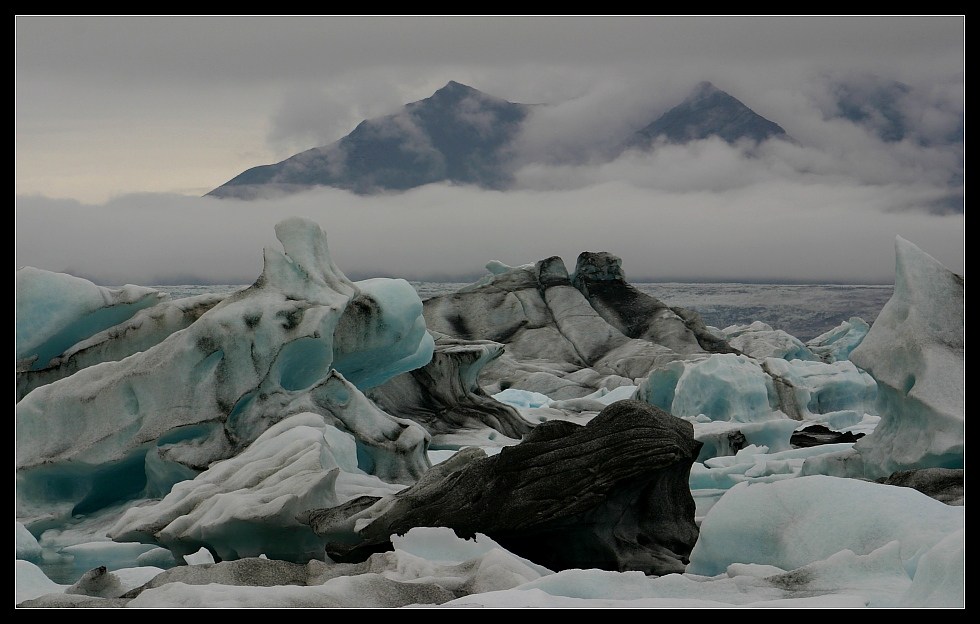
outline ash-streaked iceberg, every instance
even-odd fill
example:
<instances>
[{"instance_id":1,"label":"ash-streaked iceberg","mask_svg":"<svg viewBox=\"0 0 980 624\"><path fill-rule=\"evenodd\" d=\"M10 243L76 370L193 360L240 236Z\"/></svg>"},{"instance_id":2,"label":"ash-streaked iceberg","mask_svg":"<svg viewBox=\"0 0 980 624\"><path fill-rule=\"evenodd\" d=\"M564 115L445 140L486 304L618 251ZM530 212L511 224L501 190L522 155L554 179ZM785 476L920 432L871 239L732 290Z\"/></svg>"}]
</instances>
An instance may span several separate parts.
<instances>
[{"instance_id":1,"label":"ash-streaked iceberg","mask_svg":"<svg viewBox=\"0 0 980 624\"><path fill-rule=\"evenodd\" d=\"M856 424L867 414L876 414L877 385L872 377L847 360L830 363L795 360L790 362L779 358L766 358L762 367L773 378L775 388L780 398L779 405L782 410L795 420L826 423L835 427Z\"/></svg>"},{"instance_id":2,"label":"ash-streaked iceberg","mask_svg":"<svg viewBox=\"0 0 980 624\"><path fill-rule=\"evenodd\" d=\"M331 541L326 550L332 558L358 561L386 546L394 535L418 526L449 526L464 536L482 532L513 551L550 568L595 567L616 570L639 570L656 575L682 571L698 533L694 521L695 506L688 485L689 471L699 449L690 424L643 402L626 400L611 404L585 426L555 421L539 425L520 442L488 458L479 448L469 448L430 469L416 484L395 495L378 499L363 497L346 505L310 512L308 520L316 533Z\"/></svg>"},{"instance_id":3,"label":"ash-streaked iceberg","mask_svg":"<svg viewBox=\"0 0 980 624\"><path fill-rule=\"evenodd\" d=\"M503 353L504 345L490 341L462 340L434 332L435 348L432 360L424 366L392 378L380 386L368 390L367 395L386 412L419 422L433 436L431 448L459 448L453 441L471 432L479 434L482 430L491 440L501 435L518 440L532 428L513 407L488 396L479 384L479 377L484 367Z\"/></svg>"},{"instance_id":4,"label":"ash-streaked iceberg","mask_svg":"<svg viewBox=\"0 0 980 624\"><path fill-rule=\"evenodd\" d=\"M154 346L173 333L188 326L226 297L219 294L204 294L170 301L163 301L142 309L129 318L104 330L79 341L41 367L17 372L17 388L18 400L35 388L69 376L82 369L102 362L119 360Z\"/></svg>"},{"instance_id":5,"label":"ash-streaked iceberg","mask_svg":"<svg viewBox=\"0 0 980 624\"><path fill-rule=\"evenodd\" d=\"M91 513L120 500L165 494L175 482L192 477L216 461L237 455L277 421L295 413L311 411L335 418L323 405L359 404L357 384L338 389L324 381L340 376L333 364L338 363L366 387L429 362L433 344L421 316L422 304L414 290L403 280L374 280L362 288L347 279L331 261L324 232L312 221L294 218L279 222L275 229L284 251L266 248L263 273L251 287L230 295L183 330L176 331L151 348L118 361L100 363L32 391L16 406L17 513L26 522L56 522L71 515ZM414 423L396 423L391 433L350 430L367 447L380 448L376 441L384 437L391 448L399 447L417 458L402 465L380 453L366 452L365 461L374 461L377 469L398 472L396 479L411 479L428 465L425 455L426 433Z\"/></svg>"},{"instance_id":6,"label":"ash-streaked iceberg","mask_svg":"<svg viewBox=\"0 0 980 624\"><path fill-rule=\"evenodd\" d=\"M489 263L490 275L454 294L427 299L424 314L429 329L465 340L491 340L505 345L505 353L486 366L480 380L490 395L510 388L542 393L554 400L581 398L599 391L634 384L656 367L695 354L732 351L723 340L710 334L694 313L675 310L626 283L619 258L608 253L582 252L575 270L570 276L561 258L551 257L535 263L513 267Z\"/></svg>"}]
</instances>

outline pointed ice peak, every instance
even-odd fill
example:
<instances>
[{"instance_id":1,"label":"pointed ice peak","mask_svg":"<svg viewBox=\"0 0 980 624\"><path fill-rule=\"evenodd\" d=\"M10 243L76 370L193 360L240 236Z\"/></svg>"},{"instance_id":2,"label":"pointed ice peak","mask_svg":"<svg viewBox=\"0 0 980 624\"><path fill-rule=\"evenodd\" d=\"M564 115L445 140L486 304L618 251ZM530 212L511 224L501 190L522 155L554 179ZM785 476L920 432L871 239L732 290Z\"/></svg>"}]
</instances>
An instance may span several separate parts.
<instances>
[{"instance_id":1,"label":"pointed ice peak","mask_svg":"<svg viewBox=\"0 0 980 624\"><path fill-rule=\"evenodd\" d=\"M924 300L939 297L945 300L949 299L949 290L962 290L964 282L963 277L953 272L939 261L906 239L897 234L895 241L896 266L895 285L896 292L925 292Z\"/></svg>"},{"instance_id":2,"label":"pointed ice peak","mask_svg":"<svg viewBox=\"0 0 980 624\"><path fill-rule=\"evenodd\" d=\"M346 305L347 298L357 293L357 288L331 260L326 234L316 222L305 218L291 217L278 222L275 227L276 235L283 247L283 252L270 247L265 249L263 273L257 282L256 286L276 288L294 299L307 299L324 304Z\"/></svg>"}]
</instances>

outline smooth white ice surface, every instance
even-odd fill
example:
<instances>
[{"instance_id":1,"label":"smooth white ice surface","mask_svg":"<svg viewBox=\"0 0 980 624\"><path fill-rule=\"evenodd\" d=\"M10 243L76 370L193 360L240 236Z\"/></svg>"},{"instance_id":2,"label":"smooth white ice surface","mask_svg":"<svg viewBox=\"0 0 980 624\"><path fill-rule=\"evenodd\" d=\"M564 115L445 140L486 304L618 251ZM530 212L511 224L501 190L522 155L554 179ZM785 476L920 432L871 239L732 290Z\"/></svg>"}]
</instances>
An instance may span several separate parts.
<instances>
[{"instance_id":1,"label":"smooth white ice surface","mask_svg":"<svg viewBox=\"0 0 980 624\"><path fill-rule=\"evenodd\" d=\"M751 563L771 565L790 570L824 559L843 550L867 554L893 541L899 541L901 559L910 577L914 577L919 558L948 535L964 528L964 511L962 507L951 507L910 488L889 486L859 480L824 476L808 476L766 483L740 483L731 488L710 510L701 525L701 533L690 558L688 572L707 575L722 574L732 563Z\"/></svg>"},{"instance_id":2,"label":"smooth white ice surface","mask_svg":"<svg viewBox=\"0 0 980 624\"><path fill-rule=\"evenodd\" d=\"M48 593L62 593L69 585L60 585L49 579L39 567L32 562L17 559L15 563L14 583L15 595L14 605L18 604L23 601L33 599Z\"/></svg>"}]
</instances>

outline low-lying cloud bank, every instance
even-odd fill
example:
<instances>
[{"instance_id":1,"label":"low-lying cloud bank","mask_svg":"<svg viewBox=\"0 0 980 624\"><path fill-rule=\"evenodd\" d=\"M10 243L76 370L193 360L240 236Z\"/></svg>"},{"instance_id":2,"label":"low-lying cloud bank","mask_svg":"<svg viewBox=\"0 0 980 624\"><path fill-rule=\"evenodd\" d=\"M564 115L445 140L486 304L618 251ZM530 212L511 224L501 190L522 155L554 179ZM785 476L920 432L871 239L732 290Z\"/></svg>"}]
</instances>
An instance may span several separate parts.
<instances>
[{"instance_id":1,"label":"low-lying cloud bank","mask_svg":"<svg viewBox=\"0 0 980 624\"><path fill-rule=\"evenodd\" d=\"M886 176L864 182L836 160L823 168L806 164L807 151L790 145L768 149L797 150L802 167L761 156L748 157L738 150L710 140L645 156L630 154L602 167L536 165L518 172L519 189L505 192L433 184L401 194L365 197L333 189L245 202L160 194L126 195L98 205L31 195L15 197L15 263L85 276L102 283L250 283L261 270L261 247L275 244L273 224L289 215L307 216L320 223L327 232L335 262L353 277L472 278L492 259L515 265L558 254L572 267L579 251L606 250L621 256L629 279L890 283L894 273L893 237L902 235L958 273L964 272L964 213L932 214L928 211L950 193L946 182Z\"/></svg>"}]
</instances>

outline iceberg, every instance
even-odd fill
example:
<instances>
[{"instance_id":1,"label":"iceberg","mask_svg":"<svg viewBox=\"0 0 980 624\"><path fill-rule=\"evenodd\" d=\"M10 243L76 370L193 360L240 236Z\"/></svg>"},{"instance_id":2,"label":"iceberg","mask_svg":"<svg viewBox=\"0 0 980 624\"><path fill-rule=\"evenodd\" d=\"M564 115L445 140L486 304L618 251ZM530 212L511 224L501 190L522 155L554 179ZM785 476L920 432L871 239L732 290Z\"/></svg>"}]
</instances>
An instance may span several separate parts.
<instances>
[{"instance_id":1,"label":"iceberg","mask_svg":"<svg viewBox=\"0 0 980 624\"><path fill-rule=\"evenodd\" d=\"M755 360L744 355L726 354L713 354L707 357L673 362L652 372L637 390L637 397L680 417L695 417L701 414L713 420L752 422L772 419L776 401L775 390L771 379Z\"/></svg>"},{"instance_id":2,"label":"iceberg","mask_svg":"<svg viewBox=\"0 0 980 624\"><path fill-rule=\"evenodd\" d=\"M188 326L226 297L216 294L205 294L171 301L164 301L142 309L127 319L104 330L79 341L40 368L17 372L17 396L18 400L35 388L69 376L82 369L106 361L116 361L152 347L173 333Z\"/></svg>"},{"instance_id":3,"label":"iceberg","mask_svg":"<svg viewBox=\"0 0 980 624\"><path fill-rule=\"evenodd\" d=\"M828 363L817 361L786 360L775 358L766 358L762 367L774 380L782 411L796 420L821 422L843 420L834 413L846 411L854 413L854 422L860 421L863 414L876 414L877 385L872 377L847 360Z\"/></svg>"},{"instance_id":4,"label":"iceberg","mask_svg":"<svg viewBox=\"0 0 980 624\"><path fill-rule=\"evenodd\" d=\"M698 534L694 521L695 506L688 485L689 469L699 449L691 425L641 401L622 400L612 404L584 426L554 420L538 426L517 445L505 447L499 454L487 457L479 448L467 448L429 470L417 483L399 493L379 499L365 496L346 505L312 511L307 520L316 533L331 541L326 548L331 558L356 562L390 543L391 537L419 526L448 526L464 536L482 532L514 552L550 568L596 567L617 570L640 570L653 575L681 571Z\"/></svg>"},{"instance_id":5,"label":"iceberg","mask_svg":"<svg viewBox=\"0 0 980 624\"><path fill-rule=\"evenodd\" d=\"M896 273L894 294L884 307L864 340L849 356L850 361L869 373L878 384L877 411L882 418L874 432L856 443L855 449L861 456L866 476L874 478L888 475L895 471L928 467L962 468L964 463L965 423L965 295L964 280L910 242L896 237Z\"/></svg>"},{"instance_id":6,"label":"iceberg","mask_svg":"<svg viewBox=\"0 0 980 624\"><path fill-rule=\"evenodd\" d=\"M284 251L266 248L263 273L251 287L228 296L187 327L173 333L151 348L116 361L102 362L29 392L15 407L18 516L26 522L57 522L73 515L90 513L122 500L165 495L174 483L194 477L214 462L236 456L273 424L292 414L313 410L337 424L345 420L336 413L347 409L364 411L367 401L358 387L345 381L335 363L366 387L429 362L434 340L425 330L420 299L404 280L373 280L362 288L346 278L330 259L325 233L313 222L292 217L275 226ZM376 430L379 419L370 419L361 427L346 427L360 440L364 458L386 479L411 480L427 467L425 431L415 424L385 415L386 429ZM157 296L137 290L143 300Z\"/></svg>"},{"instance_id":7,"label":"iceberg","mask_svg":"<svg viewBox=\"0 0 980 624\"><path fill-rule=\"evenodd\" d=\"M488 266L491 274L454 294L432 297L423 304L428 329L461 339L493 341L505 345L504 354L486 366L480 379L490 395L511 389L541 393L553 400L579 399L599 390L634 384L657 367L678 359L710 352L732 353L726 342L710 333L694 312L669 307L625 282L620 259L605 252L582 252L572 276L558 256L511 268L496 262Z\"/></svg>"},{"instance_id":8,"label":"iceberg","mask_svg":"<svg viewBox=\"0 0 980 624\"><path fill-rule=\"evenodd\" d=\"M120 541L147 541L160 544L186 559L204 546L222 560L254 557L264 553L274 558L302 562L323 557L324 545L305 524L295 519L308 509L341 504L358 496L370 494L381 496L395 493L404 487L389 484L359 469L357 443L352 435L326 423L321 415L301 412L272 426L238 456L215 464L192 480L179 483L159 502L130 508L109 532L109 536Z\"/></svg>"},{"instance_id":9,"label":"iceberg","mask_svg":"<svg viewBox=\"0 0 980 624\"><path fill-rule=\"evenodd\" d=\"M870 330L868 323L859 317L852 317L836 327L808 341L805 345L811 352L822 360L829 363L848 359L851 352L859 345Z\"/></svg>"},{"instance_id":10,"label":"iceberg","mask_svg":"<svg viewBox=\"0 0 980 624\"><path fill-rule=\"evenodd\" d=\"M770 483L740 483L728 490L703 519L699 540L691 554L687 572L709 576L724 573L731 564L763 564L791 570L819 561L846 549L863 556L896 540L899 544L899 555L907 573L914 580L918 560L947 536L963 529L965 520L963 508L949 506L911 489L830 476L806 476Z\"/></svg>"},{"instance_id":11,"label":"iceberg","mask_svg":"<svg viewBox=\"0 0 980 624\"><path fill-rule=\"evenodd\" d=\"M40 316L18 318L18 396L15 412L15 600L23 607L402 607L406 606L689 607L962 607L965 601L964 420L962 281L900 238L895 295L872 329L856 317L806 343L761 323L714 331L691 312L663 304L626 284L621 259L604 252L584 252L571 275L557 256L526 266L487 265L491 275L455 294L422 301L404 280L350 280L332 263L323 230L304 219L286 219L275 227L282 249L266 249L263 272L253 285L236 293L165 302L152 288L105 289L72 277L25 270L18 284L18 305ZM49 325L43 301L64 292Z\"/></svg>"},{"instance_id":12,"label":"iceberg","mask_svg":"<svg viewBox=\"0 0 980 624\"><path fill-rule=\"evenodd\" d=\"M459 448L447 440L446 435L455 437L482 430L492 439L501 435L518 440L532 428L513 407L487 395L479 384L479 377L485 366L504 353L504 345L490 341L463 340L432 332L435 342L435 349L431 361L423 367L401 374L366 392L367 396L387 413L419 422L433 438L430 448Z\"/></svg>"},{"instance_id":13,"label":"iceberg","mask_svg":"<svg viewBox=\"0 0 980 624\"><path fill-rule=\"evenodd\" d=\"M761 321L756 321L748 325L737 325L728 327L722 330L722 334L726 337L731 346L746 355L759 360L767 358L780 358L786 360L817 360L817 356L797 338L782 330L776 330Z\"/></svg>"},{"instance_id":14,"label":"iceberg","mask_svg":"<svg viewBox=\"0 0 980 624\"><path fill-rule=\"evenodd\" d=\"M115 289L98 286L87 280L62 273L56 273L32 267L23 267L15 272L15 346L18 369L36 369L45 367L49 361L76 343L123 321L142 309L153 305L166 298L165 294L150 288L130 285Z\"/></svg>"}]
</instances>

